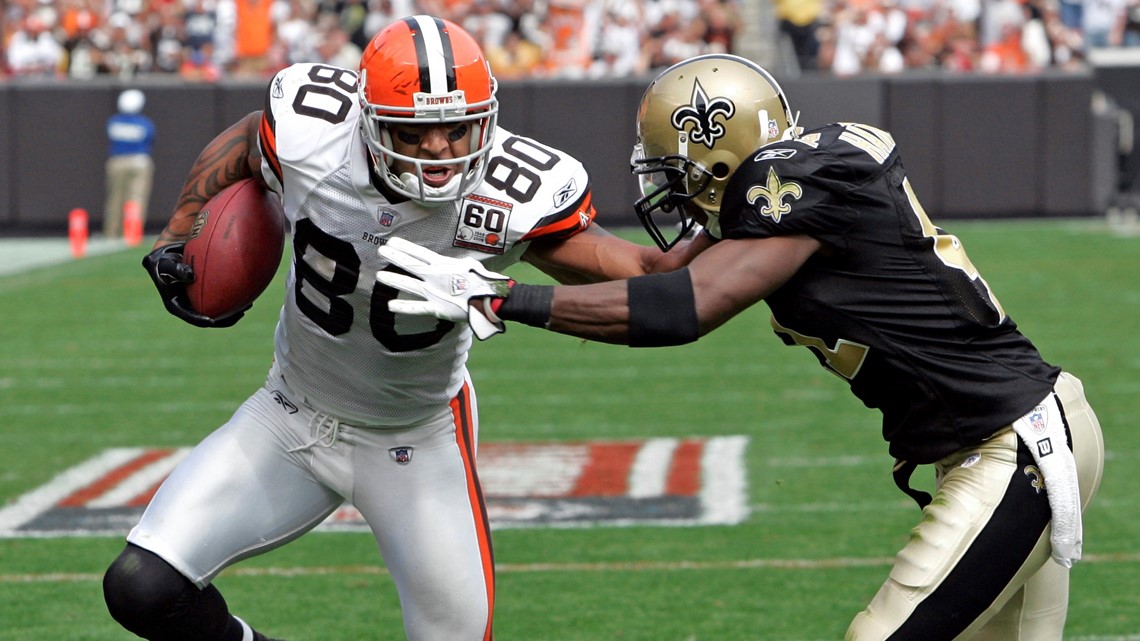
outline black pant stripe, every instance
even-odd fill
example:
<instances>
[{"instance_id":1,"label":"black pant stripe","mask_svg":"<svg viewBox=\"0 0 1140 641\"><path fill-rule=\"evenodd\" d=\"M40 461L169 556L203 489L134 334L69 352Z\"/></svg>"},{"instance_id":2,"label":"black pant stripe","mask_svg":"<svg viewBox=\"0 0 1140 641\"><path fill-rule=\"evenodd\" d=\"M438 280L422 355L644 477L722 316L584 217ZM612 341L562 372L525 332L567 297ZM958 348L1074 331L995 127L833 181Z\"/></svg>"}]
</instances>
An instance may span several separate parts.
<instances>
[{"instance_id":1,"label":"black pant stripe","mask_svg":"<svg viewBox=\"0 0 1140 641\"><path fill-rule=\"evenodd\" d=\"M1031 454L1019 438L1018 443L1017 468L1011 476L1004 496L991 518L963 556L939 586L921 602L910 617L888 638L892 641L936 641L953 639L975 621L995 601L1024 563L1051 519L1051 513L1046 494L1033 486L1033 478L1025 473L1026 468L1035 464Z\"/></svg>"}]
</instances>

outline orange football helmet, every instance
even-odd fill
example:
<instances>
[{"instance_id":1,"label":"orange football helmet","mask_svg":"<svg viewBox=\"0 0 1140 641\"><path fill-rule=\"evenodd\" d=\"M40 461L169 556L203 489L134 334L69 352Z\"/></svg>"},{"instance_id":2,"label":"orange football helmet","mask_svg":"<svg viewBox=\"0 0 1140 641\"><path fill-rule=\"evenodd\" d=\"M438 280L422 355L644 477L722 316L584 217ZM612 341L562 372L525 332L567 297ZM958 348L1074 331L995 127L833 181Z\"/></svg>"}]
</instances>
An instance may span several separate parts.
<instances>
[{"instance_id":1,"label":"orange football helmet","mask_svg":"<svg viewBox=\"0 0 1140 641\"><path fill-rule=\"evenodd\" d=\"M480 183L486 170L485 156L491 151L497 121L498 103L496 97L497 83L477 42L470 34L454 23L427 15L416 15L394 22L375 35L363 52L358 83L362 134L376 162L376 171L389 187L400 194L417 201L438 203L454 201L472 192ZM444 124L469 122L472 128L470 154L456 158L443 160L428 160L402 155L393 150L390 127L393 123L410 124ZM456 174L445 186L435 187L425 184L424 167L458 165ZM415 173L396 174L392 165L397 159L415 166Z\"/></svg>"}]
</instances>

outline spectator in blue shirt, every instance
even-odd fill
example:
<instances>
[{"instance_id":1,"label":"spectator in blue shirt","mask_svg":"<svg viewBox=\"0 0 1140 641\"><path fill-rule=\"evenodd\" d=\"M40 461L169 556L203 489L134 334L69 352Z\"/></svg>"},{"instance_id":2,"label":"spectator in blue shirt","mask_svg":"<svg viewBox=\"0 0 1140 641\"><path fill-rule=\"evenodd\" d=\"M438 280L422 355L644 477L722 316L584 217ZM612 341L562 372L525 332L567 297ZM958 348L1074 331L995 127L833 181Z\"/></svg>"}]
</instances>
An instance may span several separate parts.
<instances>
[{"instance_id":1,"label":"spectator in blue shirt","mask_svg":"<svg viewBox=\"0 0 1140 641\"><path fill-rule=\"evenodd\" d=\"M127 89L118 96L118 112L109 118L106 129L110 144L109 155L106 164L106 197L103 220L103 230L106 238L117 238L121 236L125 203L138 202L140 225L144 225L153 182L154 164L151 155L155 134L155 126L152 120L141 113L145 103L145 95L137 89Z\"/></svg>"}]
</instances>

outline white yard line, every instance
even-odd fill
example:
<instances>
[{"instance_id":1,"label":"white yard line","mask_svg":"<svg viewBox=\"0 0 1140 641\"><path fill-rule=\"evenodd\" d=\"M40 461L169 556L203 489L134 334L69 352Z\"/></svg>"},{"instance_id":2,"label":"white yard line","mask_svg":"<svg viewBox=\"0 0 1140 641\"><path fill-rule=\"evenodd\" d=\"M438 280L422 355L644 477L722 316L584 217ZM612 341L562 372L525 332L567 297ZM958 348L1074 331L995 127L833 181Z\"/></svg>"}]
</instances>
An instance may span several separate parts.
<instances>
[{"instance_id":1,"label":"white yard line","mask_svg":"<svg viewBox=\"0 0 1140 641\"><path fill-rule=\"evenodd\" d=\"M496 572L509 574L520 573L572 572L604 573L612 572L723 570L779 569L790 570L821 570L889 566L893 561L892 557L835 557L818 559L749 559L718 561L649 561L578 563L501 563L496 565ZM226 570L224 576L239 577L265 577L346 576L362 575L388 576L387 570L383 566L363 565L339 566L269 567L237 567ZM0 584L31 583L70 583L100 581L103 574L91 573L30 573L26 574L0 574ZM1140 553L1084 555L1080 564L1120 563L1140 563Z\"/></svg>"},{"instance_id":2,"label":"white yard line","mask_svg":"<svg viewBox=\"0 0 1140 641\"><path fill-rule=\"evenodd\" d=\"M42 238L17 238L0 240L0 276L21 273L35 269L82 259L77 259L72 256L69 242L66 237L44 237ZM129 249L123 241L94 238L87 243L85 257L92 257ZM133 249L151 246L145 238L143 244Z\"/></svg>"}]
</instances>

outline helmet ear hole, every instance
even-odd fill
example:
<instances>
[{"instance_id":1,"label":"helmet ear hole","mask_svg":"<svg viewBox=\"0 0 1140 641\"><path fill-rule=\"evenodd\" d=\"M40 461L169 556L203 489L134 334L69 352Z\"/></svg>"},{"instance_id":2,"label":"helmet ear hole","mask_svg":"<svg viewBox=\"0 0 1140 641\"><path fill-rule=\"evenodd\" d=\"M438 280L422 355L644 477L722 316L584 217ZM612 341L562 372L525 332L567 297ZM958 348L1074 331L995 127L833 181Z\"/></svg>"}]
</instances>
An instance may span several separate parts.
<instances>
[{"instance_id":1,"label":"helmet ear hole","mask_svg":"<svg viewBox=\"0 0 1140 641\"><path fill-rule=\"evenodd\" d=\"M712 165L711 170L714 179L725 179L730 173L730 169L727 163L723 162L717 162Z\"/></svg>"}]
</instances>

